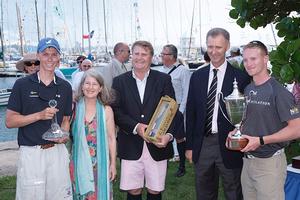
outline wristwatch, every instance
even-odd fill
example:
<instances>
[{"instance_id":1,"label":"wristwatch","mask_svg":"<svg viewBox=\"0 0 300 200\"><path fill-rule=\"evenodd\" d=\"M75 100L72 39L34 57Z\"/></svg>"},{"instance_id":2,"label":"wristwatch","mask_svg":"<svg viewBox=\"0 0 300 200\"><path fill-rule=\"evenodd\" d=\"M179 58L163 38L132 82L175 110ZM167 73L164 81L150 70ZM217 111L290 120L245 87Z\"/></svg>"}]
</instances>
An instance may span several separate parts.
<instances>
[{"instance_id":1,"label":"wristwatch","mask_svg":"<svg viewBox=\"0 0 300 200\"><path fill-rule=\"evenodd\" d=\"M260 145L264 145L265 144L264 141L263 136L259 136Z\"/></svg>"}]
</instances>

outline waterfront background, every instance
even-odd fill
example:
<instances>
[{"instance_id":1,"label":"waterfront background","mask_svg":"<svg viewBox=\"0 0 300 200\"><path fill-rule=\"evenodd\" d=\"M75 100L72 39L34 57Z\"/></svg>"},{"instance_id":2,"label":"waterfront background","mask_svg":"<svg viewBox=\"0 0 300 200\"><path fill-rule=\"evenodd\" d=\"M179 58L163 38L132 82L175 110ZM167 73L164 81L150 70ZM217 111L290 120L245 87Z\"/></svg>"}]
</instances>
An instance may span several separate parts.
<instances>
[{"instance_id":1,"label":"waterfront background","mask_svg":"<svg viewBox=\"0 0 300 200\"><path fill-rule=\"evenodd\" d=\"M7 129L5 125L5 119L7 106L0 106L0 142L8 141L12 141L17 139L17 129L15 128L11 129ZM7 88L12 88L14 83L15 82L17 78L15 77L1 77L0 80L0 89Z\"/></svg>"}]
</instances>

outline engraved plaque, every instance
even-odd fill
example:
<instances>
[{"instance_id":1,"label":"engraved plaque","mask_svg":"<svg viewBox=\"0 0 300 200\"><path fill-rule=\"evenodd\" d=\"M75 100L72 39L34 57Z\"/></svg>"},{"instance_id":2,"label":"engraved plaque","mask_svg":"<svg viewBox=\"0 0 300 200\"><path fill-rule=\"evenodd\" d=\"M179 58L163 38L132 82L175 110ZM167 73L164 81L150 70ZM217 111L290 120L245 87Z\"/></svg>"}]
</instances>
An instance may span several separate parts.
<instances>
[{"instance_id":1,"label":"engraved plaque","mask_svg":"<svg viewBox=\"0 0 300 200\"><path fill-rule=\"evenodd\" d=\"M166 134L167 131L177 111L178 106L175 100L168 96L165 96L161 98L159 103L155 111L147 128L144 134L145 137L154 142L157 141L157 137Z\"/></svg>"}]
</instances>

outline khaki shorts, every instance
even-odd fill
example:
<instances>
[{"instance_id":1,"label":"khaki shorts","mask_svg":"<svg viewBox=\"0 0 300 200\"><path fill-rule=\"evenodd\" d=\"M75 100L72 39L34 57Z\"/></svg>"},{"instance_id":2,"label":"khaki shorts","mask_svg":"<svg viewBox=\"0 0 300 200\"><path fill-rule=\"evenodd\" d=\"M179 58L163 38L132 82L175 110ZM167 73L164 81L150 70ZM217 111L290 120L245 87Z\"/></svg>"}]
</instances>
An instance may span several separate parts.
<instances>
[{"instance_id":1,"label":"khaki shorts","mask_svg":"<svg viewBox=\"0 0 300 200\"><path fill-rule=\"evenodd\" d=\"M281 200L285 199L284 191L284 187L286 176L286 166L287 166L285 153L284 152L273 156L269 158L255 158L257 157L249 158L243 158L243 167L242 171L241 180L243 194L244 200L265 200L269 199L276 200Z\"/></svg>"},{"instance_id":2,"label":"khaki shorts","mask_svg":"<svg viewBox=\"0 0 300 200\"><path fill-rule=\"evenodd\" d=\"M41 146L21 146L19 151L20 155L19 156L17 178L17 184L16 199L19 200L72 200L72 192L69 169L69 157L68 152L64 144L57 144L54 146L46 149L42 149Z\"/></svg>"}]
</instances>

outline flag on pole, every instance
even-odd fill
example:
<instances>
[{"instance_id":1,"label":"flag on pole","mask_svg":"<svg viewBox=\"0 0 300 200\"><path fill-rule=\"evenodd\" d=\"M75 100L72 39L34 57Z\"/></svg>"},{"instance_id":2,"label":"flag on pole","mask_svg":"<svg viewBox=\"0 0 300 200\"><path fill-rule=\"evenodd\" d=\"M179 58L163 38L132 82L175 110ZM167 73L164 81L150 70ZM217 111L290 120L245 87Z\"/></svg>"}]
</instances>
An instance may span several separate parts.
<instances>
[{"instance_id":1,"label":"flag on pole","mask_svg":"<svg viewBox=\"0 0 300 200\"><path fill-rule=\"evenodd\" d=\"M84 39L92 38L94 34L94 30L92 30L89 34L85 35L84 33L83 38Z\"/></svg>"}]
</instances>

